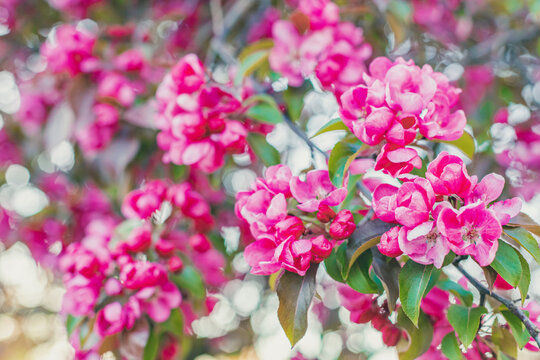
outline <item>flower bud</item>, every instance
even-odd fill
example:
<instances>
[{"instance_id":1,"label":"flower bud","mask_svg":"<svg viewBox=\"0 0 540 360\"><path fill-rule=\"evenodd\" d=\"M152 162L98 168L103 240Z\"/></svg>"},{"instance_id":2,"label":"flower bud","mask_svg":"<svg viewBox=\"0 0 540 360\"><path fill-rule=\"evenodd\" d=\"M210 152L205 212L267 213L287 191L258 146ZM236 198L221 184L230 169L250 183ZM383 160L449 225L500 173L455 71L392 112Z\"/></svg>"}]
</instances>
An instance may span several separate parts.
<instances>
[{"instance_id":1,"label":"flower bud","mask_svg":"<svg viewBox=\"0 0 540 360\"><path fill-rule=\"evenodd\" d=\"M347 238L355 231L356 227L352 213L348 210L341 210L337 215L331 224L329 229L329 233L331 237L337 240L342 240Z\"/></svg>"},{"instance_id":2,"label":"flower bud","mask_svg":"<svg viewBox=\"0 0 540 360\"><path fill-rule=\"evenodd\" d=\"M194 250L198 252L203 253L207 251L211 248L211 244L207 237L205 235L201 234L197 234L192 236L191 236L189 240L190 244Z\"/></svg>"},{"instance_id":3,"label":"flower bud","mask_svg":"<svg viewBox=\"0 0 540 360\"><path fill-rule=\"evenodd\" d=\"M336 215L336 214L333 209L329 206L324 204L320 204L318 210L317 215L317 219L323 223L327 223L331 221Z\"/></svg>"},{"instance_id":4,"label":"flower bud","mask_svg":"<svg viewBox=\"0 0 540 360\"><path fill-rule=\"evenodd\" d=\"M382 329L382 338L384 343L388 346L395 346L398 342L401 337L401 330L395 326L389 324Z\"/></svg>"},{"instance_id":5,"label":"flower bud","mask_svg":"<svg viewBox=\"0 0 540 360\"><path fill-rule=\"evenodd\" d=\"M178 273L182 271L184 266L182 261L180 257L176 256L171 256L168 260L167 262L167 266L170 271L174 273Z\"/></svg>"}]
</instances>

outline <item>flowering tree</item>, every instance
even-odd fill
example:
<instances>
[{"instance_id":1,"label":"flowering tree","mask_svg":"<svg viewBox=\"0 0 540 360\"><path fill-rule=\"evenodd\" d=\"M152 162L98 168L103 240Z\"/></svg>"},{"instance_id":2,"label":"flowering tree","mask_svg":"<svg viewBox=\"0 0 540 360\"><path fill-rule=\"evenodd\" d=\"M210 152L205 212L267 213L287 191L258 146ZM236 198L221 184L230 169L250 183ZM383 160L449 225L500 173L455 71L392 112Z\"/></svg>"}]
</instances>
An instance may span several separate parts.
<instances>
[{"instance_id":1,"label":"flowering tree","mask_svg":"<svg viewBox=\"0 0 540 360\"><path fill-rule=\"evenodd\" d=\"M37 262L65 286L61 312L76 359L98 359L104 353L124 359L177 359L226 350L208 337L226 339L239 327L246 347L258 338L251 324L245 322L205 338L196 326L230 295L230 289L256 274L256 294L280 299L276 315L297 359L309 358L294 346L305 336L309 319L346 340L349 323L370 323L402 359L516 358L519 350L539 351L540 306L531 288L531 271L540 261L540 226L521 210L537 194L540 166L538 113L540 61L535 47L540 33L539 2L413 0L371 1L290 0L282 1L224 0L101 1L97 0L1 1L0 106L3 116L0 162L5 183L0 193L0 230L4 249L23 242ZM335 316L339 308L346 309L349 319ZM338 295L338 306L329 306L331 294ZM348 352L339 348L334 359Z\"/></svg>"}]
</instances>

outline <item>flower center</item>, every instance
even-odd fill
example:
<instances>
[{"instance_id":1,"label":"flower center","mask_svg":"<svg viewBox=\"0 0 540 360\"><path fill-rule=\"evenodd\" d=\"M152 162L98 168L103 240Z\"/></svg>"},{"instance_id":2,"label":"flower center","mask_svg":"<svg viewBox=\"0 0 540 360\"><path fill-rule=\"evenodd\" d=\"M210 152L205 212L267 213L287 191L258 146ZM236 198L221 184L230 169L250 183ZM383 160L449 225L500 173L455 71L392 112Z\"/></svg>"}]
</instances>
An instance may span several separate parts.
<instances>
[{"instance_id":1,"label":"flower center","mask_svg":"<svg viewBox=\"0 0 540 360\"><path fill-rule=\"evenodd\" d=\"M462 240L468 243L475 244L478 240L480 235L478 231L474 228L468 229L470 228L463 227L462 230Z\"/></svg>"}]
</instances>

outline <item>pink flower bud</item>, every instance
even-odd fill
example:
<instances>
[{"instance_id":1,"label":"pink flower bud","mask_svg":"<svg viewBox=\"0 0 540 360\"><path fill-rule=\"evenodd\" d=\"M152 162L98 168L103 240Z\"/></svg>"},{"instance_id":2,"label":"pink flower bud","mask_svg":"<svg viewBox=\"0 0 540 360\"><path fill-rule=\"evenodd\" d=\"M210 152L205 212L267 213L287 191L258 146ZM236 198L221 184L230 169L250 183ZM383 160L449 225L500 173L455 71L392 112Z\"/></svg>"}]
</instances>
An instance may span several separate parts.
<instances>
[{"instance_id":1,"label":"pink flower bud","mask_svg":"<svg viewBox=\"0 0 540 360\"><path fill-rule=\"evenodd\" d=\"M329 233L331 237L337 240L342 240L347 238L355 231L356 227L352 213L348 210L341 210L337 215L331 224L329 229Z\"/></svg>"},{"instance_id":2,"label":"pink flower bud","mask_svg":"<svg viewBox=\"0 0 540 360\"><path fill-rule=\"evenodd\" d=\"M323 223L326 223L331 221L336 215L334 211L331 207L327 205L321 204L318 209L317 215L317 219Z\"/></svg>"},{"instance_id":3,"label":"pink flower bud","mask_svg":"<svg viewBox=\"0 0 540 360\"><path fill-rule=\"evenodd\" d=\"M142 226L144 227L135 228L131 233L128 238L126 242L128 250L135 252L143 252L147 250L150 246L152 242L152 234L150 226Z\"/></svg>"},{"instance_id":4,"label":"pink flower bud","mask_svg":"<svg viewBox=\"0 0 540 360\"><path fill-rule=\"evenodd\" d=\"M201 234L198 234L191 236L189 240L190 244L195 251L202 253L207 251L211 248L211 244L207 237L205 235Z\"/></svg>"},{"instance_id":5,"label":"pink flower bud","mask_svg":"<svg viewBox=\"0 0 540 360\"><path fill-rule=\"evenodd\" d=\"M168 259L167 264L167 266L170 271L176 273L180 273L183 269L184 266L182 261L180 257L176 256L172 256Z\"/></svg>"},{"instance_id":6,"label":"pink flower bud","mask_svg":"<svg viewBox=\"0 0 540 360\"><path fill-rule=\"evenodd\" d=\"M156 242L155 247L155 249L158 254L164 257L171 255L175 248L174 244L170 241L161 238Z\"/></svg>"},{"instance_id":7,"label":"pink flower bud","mask_svg":"<svg viewBox=\"0 0 540 360\"><path fill-rule=\"evenodd\" d=\"M296 239L297 239L304 233L305 229L304 225L301 219L295 216L290 216L275 225L276 231L277 231L277 235L279 239L286 239L291 236Z\"/></svg>"}]
</instances>

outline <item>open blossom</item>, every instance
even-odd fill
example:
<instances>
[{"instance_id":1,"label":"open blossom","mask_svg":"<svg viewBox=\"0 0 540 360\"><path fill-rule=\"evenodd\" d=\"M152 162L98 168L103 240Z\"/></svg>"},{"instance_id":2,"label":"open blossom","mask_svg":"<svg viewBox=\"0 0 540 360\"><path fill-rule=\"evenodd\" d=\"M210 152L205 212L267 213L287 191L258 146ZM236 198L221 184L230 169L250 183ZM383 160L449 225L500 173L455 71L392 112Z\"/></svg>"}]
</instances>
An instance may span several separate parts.
<instances>
[{"instance_id":1,"label":"open blossom","mask_svg":"<svg viewBox=\"0 0 540 360\"><path fill-rule=\"evenodd\" d=\"M131 329L134 325L135 320L141 316L140 306L137 300L131 297L124 306L118 302L113 302L106 305L103 309L98 312L96 319L96 332L102 337L109 336L120 332L125 329Z\"/></svg>"},{"instance_id":2,"label":"open blossom","mask_svg":"<svg viewBox=\"0 0 540 360\"><path fill-rule=\"evenodd\" d=\"M455 194L463 198L467 196L475 185L477 181L477 177L468 175L464 162L458 156L450 155L446 152L441 152L434 161L429 164L426 173L426 177L431 183L435 192L440 195L450 195Z\"/></svg>"},{"instance_id":3,"label":"open blossom","mask_svg":"<svg viewBox=\"0 0 540 360\"><path fill-rule=\"evenodd\" d=\"M290 183L292 195L299 203L298 208L303 211L310 212L317 211L320 205L337 206L343 201L347 194L347 190L344 188L336 188L331 182L327 170L315 170L307 173L305 182L298 177L293 177Z\"/></svg>"},{"instance_id":4,"label":"open blossom","mask_svg":"<svg viewBox=\"0 0 540 360\"><path fill-rule=\"evenodd\" d=\"M411 229L401 227L398 237L398 241L400 249L415 262L427 265L432 263L436 268L441 268L445 257L449 253L449 248L447 242L439 232L434 221L427 221Z\"/></svg>"},{"instance_id":5,"label":"open blossom","mask_svg":"<svg viewBox=\"0 0 540 360\"><path fill-rule=\"evenodd\" d=\"M440 231L448 240L449 245L454 252L459 255L472 255L478 262L481 266L487 266L494 260L498 245L498 240L502 233L502 228L500 222L492 211L485 208L485 204L480 203L463 206L458 212L450 208L446 208L441 211L437 224Z\"/></svg>"},{"instance_id":6,"label":"open blossom","mask_svg":"<svg viewBox=\"0 0 540 360\"><path fill-rule=\"evenodd\" d=\"M47 62L49 69L55 73L66 72L73 76L86 71L85 64L95 61L92 53L96 40L96 36L88 31L70 24L65 24L59 26L55 29L51 38L41 46L41 53Z\"/></svg>"}]
</instances>

